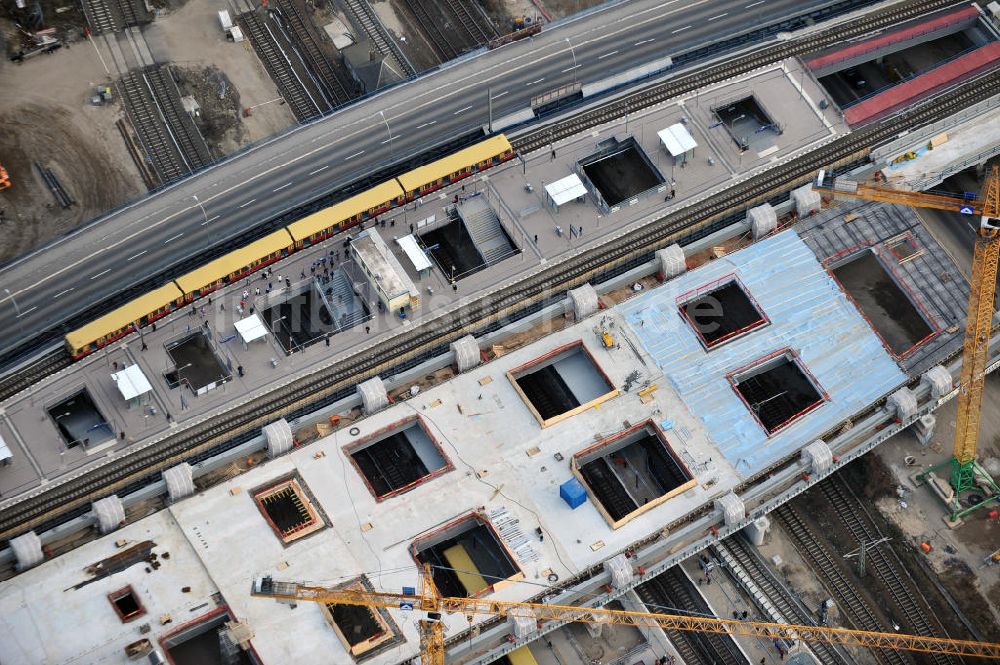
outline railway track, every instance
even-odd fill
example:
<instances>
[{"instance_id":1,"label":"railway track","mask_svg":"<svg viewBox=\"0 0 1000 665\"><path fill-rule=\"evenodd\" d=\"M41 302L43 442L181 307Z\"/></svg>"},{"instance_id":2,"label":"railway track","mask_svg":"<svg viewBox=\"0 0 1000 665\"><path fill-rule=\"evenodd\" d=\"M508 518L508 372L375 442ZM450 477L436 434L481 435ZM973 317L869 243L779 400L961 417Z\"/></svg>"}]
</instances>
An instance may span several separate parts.
<instances>
[{"instance_id":1,"label":"railway track","mask_svg":"<svg viewBox=\"0 0 1000 665\"><path fill-rule=\"evenodd\" d=\"M61 345L53 351L47 353L28 364L18 371L9 374L0 379L0 403L11 397L23 391L42 379L72 364L72 359Z\"/></svg>"},{"instance_id":2,"label":"railway track","mask_svg":"<svg viewBox=\"0 0 1000 665\"><path fill-rule=\"evenodd\" d=\"M449 39L442 25L440 20L436 20L435 11L426 7L432 0L406 0L406 5L414 15L421 27L424 34L428 36L439 59L443 62L456 58L460 51Z\"/></svg>"},{"instance_id":3,"label":"railway track","mask_svg":"<svg viewBox=\"0 0 1000 665\"><path fill-rule=\"evenodd\" d=\"M189 173L190 168L169 130L142 72L133 71L125 74L120 78L117 85L131 122L134 127L148 158L160 179L165 182Z\"/></svg>"},{"instance_id":4,"label":"railway track","mask_svg":"<svg viewBox=\"0 0 1000 665\"><path fill-rule=\"evenodd\" d=\"M303 55L307 65L316 75L331 101L331 108L337 108L347 103L357 95L352 92L355 87L333 66L321 47L312 22L306 15L301 4L296 0L281 0L278 5L280 13L302 47Z\"/></svg>"},{"instance_id":5,"label":"railway track","mask_svg":"<svg viewBox=\"0 0 1000 665\"><path fill-rule=\"evenodd\" d=\"M488 44L492 39L499 37L499 33L481 10L479 4L460 0L443 0L443 3L449 11L451 15L457 17L462 30L468 35L468 43L472 49Z\"/></svg>"},{"instance_id":6,"label":"railway track","mask_svg":"<svg viewBox=\"0 0 1000 665\"><path fill-rule=\"evenodd\" d=\"M662 573L651 580L636 587L635 592L651 612L689 613L696 615L712 615L711 610L680 568L676 566ZM736 644L733 638L727 634L664 630L683 661L688 665L750 665Z\"/></svg>"},{"instance_id":7,"label":"railway track","mask_svg":"<svg viewBox=\"0 0 1000 665\"><path fill-rule=\"evenodd\" d=\"M145 69L145 78L151 94L156 101L165 121L173 134L186 163L191 170L196 170L208 164L211 160L209 149L189 114L183 109L178 88L167 66L158 66Z\"/></svg>"},{"instance_id":8,"label":"railway track","mask_svg":"<svg viewBox=\"0 0 1000 665\"><path fill-rule=\"evenodd\" d=\"M368 0L345 0L346 5L358 20L363 30L370 38L378 51L395 61L397 71L407 78L416 74L416 71L384 26L372 7Z\"/></svg>"},{"instance_id":9,"label":"railway track","mask_svg":"<svg viewBox=\"0 0 1000 665\"><path fill-rule=\"evenodd\" d=\"M918 587L905 571L905 567L889 545L868 549L866 556L870 568L881 581L903 614L912 632L922 636L947 636L945 629L936 619L934 612L927 603ZM876 540L882 536L865 508L838 473L818 485L820 492L848 530L858 542ZM959 661L946 654L930 654L929 658L936 665L954 665Z\"/></svg>"},{"instance_id":10,"label":"railway track","mask_svg":"<svg viewBox=\"0 0 1000 665\"><path fill-rule=\"evenodd\" d=\"M728 553L756 584L787 622L802 625L817 625L813 616L791 592L777 580L770 568L761 560L760 556L739 534L726 539L714 547L719 551ZM809 647L822 665L849 665L850 661L832 645L814 641Z\"/></svg>"},{"instance_id":11,"label":"railway track","mask_svg":"<svg viewBox=\"0 0 1000 665\"><path fill-rule=\"evenodd\" d=\"M291 63L265 21L254 9L240 14L238 18L260 59L288 105L299 122L304 122L320 114L323 110L311 96L304 83L300 80Z\"/></svg>"},{"instance_id":12,"label":"railway track","mask_svg":"<svg viewBox=\"0 0 1000 665\"><path fill-rule=\"evenodd\" d=\"M128 27L141 25L150 21L150 16L145 12L140 10L134 0L83 0L82 4L85 16L94 34L100 34L122 32Z\"/></svg>"},{"instance_id":13,"label":"railway track","mask_svg":"<svg viewBox=\"0 0 1000 665\"><path fill-rule=\"evenodd\" d=\"M775 513L791 536L798 551L806 558L824 586L855 627L860 630L885 632L890 630L892 626L885 626L840 570L840 564L826 548L820 544L816 537L796 510L787 503L776 509ZM886 665L910 665L914 662L910 656L891 649L880 649L872 651L878 661Z\"/></svg>"},{"instance_id":14,"label":"railway track","mask_svg":"<svg viewBox=\"0 0 1000 665\"><path fill-rule=\"evenodd\" d=\"M903 129L936 121L990 96L1000 83L1000 72L989 72L973 78L939 96L828 144L824 149L805 155L738 183L717 196L666 215L629 234L545 268L519 282L496 292L487 303L477 301L395 336L393 346L357 354L337 364L291 382L279 390L238 405L122 459L110 459L68 481L47 486L6 505L0 514L0 538L7 539L25 530L62 521L67 513L84 510L88 502L125 488L139 486L162 470L210 450L221 450L249 439L266 423L350 395L356 383L374 375L390 376L413 366L429 355L446 352L450 341L465 334L484 331L534 311L566 290L588 281L598 282L650 259L654 250L682 235L706 231L714 221L808 181L818 169L858 160L867 154L870 147L897 135ZM530 141L514 141L517 148L526 153Z\"/></svg>"}]
</instances>

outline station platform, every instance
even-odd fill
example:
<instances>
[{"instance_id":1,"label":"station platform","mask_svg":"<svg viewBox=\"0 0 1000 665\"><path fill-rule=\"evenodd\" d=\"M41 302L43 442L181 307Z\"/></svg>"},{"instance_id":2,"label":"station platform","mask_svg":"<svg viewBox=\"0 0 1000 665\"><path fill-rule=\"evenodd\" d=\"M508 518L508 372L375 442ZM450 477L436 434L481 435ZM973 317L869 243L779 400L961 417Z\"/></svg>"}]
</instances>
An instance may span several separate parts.
<instances>
[{"instance_id":1,"label":"station platform","mask_svg":"<svg viewBox=\"0 0 1000 665\"><path fill-rule=\"evenodd\" d=\"M71 477L105 460L155 443L184 428L355 353L386 345L400 329L429 320L469 299L481 297L500 285L637 227L667 211L730 186L732 180L767 168L772 163L812 148L848 130L833 108L820 109L821 87L792 59L742 78L664 104L555 144L552 151L541 150L522 163L516 160L451 186L365 224L381 235L420 292L419 304L401 320L395 312L380 312L373 294L366 295L370 317L332 335L288 356L273 332L244 346L234 324L253 309L257 314L280 294L310 288L317 260L326 259L328 268L343 268L348 257L340 235L272 265L269 277L260 272L196 302L146 328L100 350L0 405L0 433L15 455L10 465L0 469L0 507L41 485ZM451 284L447 267L418 272L395 240L413 232L419 235L445 224L455 199L481 193L500 216L518 252ZM607 213L590 198L551 209L544 200L544 186L574 172L576 162L595 152L602 140L633 138L668 185L656 195L637 196ZM84 388L114 436L98 445L66 447L51 409ZM712 110L753 93L782 131L767 137L769 144L742 151ZM167 348L202 332L222 380L207 382L208 389L169 388L166 376L179 368ZM138 365L153 387L148 403L131 407L109 377L129 365ZM682 167L661 146L657 132L684 119L698 146ZM663 201L670 188L677 194L673 200ZM236 309L245 300L244 313Z\"/></svg>"}]
</instances>

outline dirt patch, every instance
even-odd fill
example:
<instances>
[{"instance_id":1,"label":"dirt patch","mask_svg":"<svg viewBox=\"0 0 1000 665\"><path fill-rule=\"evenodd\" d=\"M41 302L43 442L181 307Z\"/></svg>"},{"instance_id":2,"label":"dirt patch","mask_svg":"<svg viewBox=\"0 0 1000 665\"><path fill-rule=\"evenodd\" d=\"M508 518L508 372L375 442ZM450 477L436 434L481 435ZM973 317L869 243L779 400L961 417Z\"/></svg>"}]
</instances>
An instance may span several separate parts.
<instances>
[{"instance_id":1,"label":"dirt patch","mask_svg":"<svg viewBox=\"0 0 1000 665\"><path fill-rule=\"evenodd\" d=\"M182 96L192 96L201 108L194 121L209 147L214 158L218 158L240 147L245 141L246 130L241 121L241 102L239 93L223 72L215 67L195 68L175 67L173 69Z\"/></svg>"},{"instance_id":2,"label":"dirt patch","mask_svg":"<svg viewBox=\"0 0 1000 665\"><path fill-rule=\"evenodd\" d=\"M416 19L403 2L399 0L385 0L371 4L387 29L396 37L397 41L411 63L418 72L440 64L440 61Z\"/></svg>"},{"instance_id":3,"label":"dirt patch","mask_svg":"<svg viewBox=\"0 0 1000 665\"><path fill-rule=\"evenodd\" d=\"M554 19L565 17L599 4L605 0L537 0L537 4L542 5Z\"/></svg>"},{"instance_id":4,"label":"dirt patch","mask_svg":"<svg viewBox=\"0 0 1000 665\"><path fill-rule=\"evenodd\" d=\"M0 3L0 21L5 24L0 30L9 56L18 51L24 34L13 31L13 24L20 26L27 32L31 33L50 28L55 28L56 32L53 36L61 40L76 41L82 38L82 30L86 25L81 3L64 0L37 0L37 2L26 3L25 9L19 9L16 2Z\"/></svg>"}]
</instances>

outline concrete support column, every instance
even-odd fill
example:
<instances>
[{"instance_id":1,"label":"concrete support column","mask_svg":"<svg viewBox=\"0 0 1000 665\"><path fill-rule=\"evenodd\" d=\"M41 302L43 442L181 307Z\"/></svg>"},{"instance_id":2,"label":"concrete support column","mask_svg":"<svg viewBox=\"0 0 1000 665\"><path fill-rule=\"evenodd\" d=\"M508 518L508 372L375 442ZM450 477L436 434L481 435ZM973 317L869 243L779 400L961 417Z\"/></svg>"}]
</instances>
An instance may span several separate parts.
<instances>
[{"instance_id":1,"label":"concrete support column","mask_svg":"<svg viewBox=\"0 0 1000 665\"><path fill-rule=\"evenodd\" d=\"M40 539L34 531L30 531L17 537L10 539L9 544L14 554L16 561L16 567L18 571L22 571L39 564L44 560L44 556Z\"/></svg>"},{"instance_id":2,"label":"concrete support column","mask_svg":"<svg viewBox=\"0 0 1000 665\"><path fill-rule=\"evenodd\" d=\"M792 190L791 197L796 213L800 218L805 217L818 212L821 210L821 197L819 193L813 190L812 185L810 184Z\"/></svg>"},{"instance_id":3,"label":"concrete support column","mask_svg":"<svg viewBox=\"0 0 1000 665\"><path fill-rule=\"evenodd\" d=\"M680 245L675 243L655 252L655 260L657 264L658 272L665 281L686 272L686 260L684 252Z\"/></svg>"},{"instance_id":4,"label":"concrete support column","mask_svg":"<svg viewBox=\"0 0 1000 665\"><path fill-rule=\"evenodd\" d=\"M755 240L765 237L774 231L777 226L777 217L774 208L769 204L765 204L750 209L747 214L747 222L751 229L753 238Z\"/></svg>"},{"instance_id":5,"label":"concrete support column","mask_svg":"<svg viewBox=\"0 0 1000 665\"><path fill-rule=\"evenodd\" d=\"M766 533L771 524L769 518L765 515L756 519L746 526L743 530L750 542L759 548L763 544Z\"/></svg>"},{"instance_id":6,"label":"concrete support column","mask_svg":"<svg viewBox=\"0 0 1000 665\"><path fill-rule=\"evenodd\" d=\"M608 572L611 578L611 584L614 589L621 589L625 588L632 582L634 575L630 560L626 557L624 553L619 554L605 561L603 565L605 570Z\"/></svg>"},{"instance_id":7,"label":"concrete support column","mask_svg":"<svg viewBox=\"0 0 1000 665\"><path fill-rule=\"evenodd\" d=\"M381 378L377 376L357 384L357 391L361 398L364 414L370 415L382 409L386 408L389 404L387 391Z\"/></svg>"},{"instance_id":8,"label":"concrete support column","mask_svg":"<svg viewBox=\"0 0 1000 665\"><path fill-rule=\"evenodd\" d=\"M714 500L714 509L722 511L724 521L727 526L731 526L740 522L745 519L746 515L745 504L735 493L731 492Z\"/></svg>"},{"instance_id":9,"label":"concrete support column","mask_svg":"<svg viewBox=\"0 0 1000 665\"><path fill-rule=\"evenodd\" d=\"M590 315L596 313L599 309L599 300L597 292L591 284L587 283L575 289L569 290L568 295L570 309L576 321L580 321Z\"/></svg>"},{"instance_id":10,"label":"concrete support column","mask_svg":"<svg viewBox=\"0 0 1000 665\"><path fill-rule=\"evenodd\" d=\"M455 341L450 344L450 349L453 355L453 361L456 368L459 373L463 373L478 366L481 362L481 358L480 349L474 336L468 335Z\"/></svg>"},{"instance_id":11,"label":"concrete support column","mask_svg":"<svg viewBox=\"0 0 1000 665\"><path fill-rule=\"evenodd\" d=\"M654 652L658 654L673 655L677 663L683 662L672 643L667 636L664 630L658 626L636 626ZM622 596L618 599L625 611L642 612L659 611L646 607L633 589Z\"/></svg>"},{"instance_id":12,"label":"concrete support column","mask_svg":"<svg viewBox=\"0 0 1000 665\"><path fill-rule=\"evenodd\" d=\"M817 439L804 448L800 454L800 460L807 465L809 473L823 475L829 472L832 466L833 458L832 452L828 445L821 439Z\"/></svg>"},{"instance_id":13,"label":"concrete support column","mask_svg":"<svg viewBox=\"0 0 1000 665\"><path fill-rule=\"evenodd\" d=\"M923 446L929 445L933 438L936 422L936 417L932 414L926 414L917 419L912 427L919 443Z\"/></svg>"},{"instance_id":14,"label":"concrete support column","mask_svg":"<svg viewBox=\"0 0 1000 665\"><path fill-rule=\"evenodd\" d=\"M125 518L124 506L120 498L116 495L112 495L93 502L92 506L92 510L97 519L100 532L105 535L115 530L125 523Z\"/></svg>"},{"instance_id":15,"label":"concrete support column","mask_svg":"<svg viewBox=\"0 0 1000 665\"><path fill-rule=\"evenodd\" d=\"M262 431L267 441L267 450L269 458L274 458L290 451L293 446L293 435L289 423L284 419L280 419L263 427Z\"/></svg>"},{"instance_id":16,"label":"concrete support column","mask_svg":"<svg viewBox=\"0 0 1000 665\"><path fill-rule=\"evenodd\" d=\"M917 402L915 394L909 388L903 387L890 395L887 400L887 407L894 410L897 418L903 422L907 421L914 416L917 410Z\"/></svg>"},{"instance_id":17,"label":"concrete support column","mask_svg":"<svg viewBox=\"0 0 1000 665\"><path fill-rule=\"evenodd\" d=\"M165 470L162 475L167 486L169 501L174 502L193 494L194 490L192 468L189 464L185 462Z\"/></svg>"},{"instance_id":18,"label":"concrete support column","mask_svg":"<svg viewBox=\"0 0 1000 665\"><path fill-rule=\"evenodd\" d=\"M938 365L926 371L921 377L921 384L929 387L931 395L933 399L938 399L951 391L953 387L953 378L950 372L944 366Z\"/></svg>"},{"instance_id":19,"label":"concrete support column","mask_svg":"<svg viewBox=\"0 0 1000 665\"><path fill-rule=\"evenodd\" d=\"M508 617L511 627L513 636L518 640L524 639L537 631L537 624L536 620L530 617L518 616L509 615Z\"/></svg>"}]
</instances>

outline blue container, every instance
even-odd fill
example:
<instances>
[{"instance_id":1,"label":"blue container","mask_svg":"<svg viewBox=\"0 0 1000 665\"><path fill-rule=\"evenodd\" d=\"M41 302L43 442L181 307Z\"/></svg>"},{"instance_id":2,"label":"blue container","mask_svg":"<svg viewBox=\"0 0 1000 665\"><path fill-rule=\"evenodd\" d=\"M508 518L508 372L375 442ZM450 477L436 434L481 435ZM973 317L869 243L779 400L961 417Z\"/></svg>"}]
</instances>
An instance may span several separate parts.
<instances>
[{"instance_id":1,"label":"blue container","mask_svg":"<svg viewBox=\"0 0 1000 665\"><path fill-rule=\"evenodd\" d=\"M560 485L560 497L573 509L583 504L587 499L587 495L585 489L578 479L574 477Z\"/></svg>"}]
</instances>

